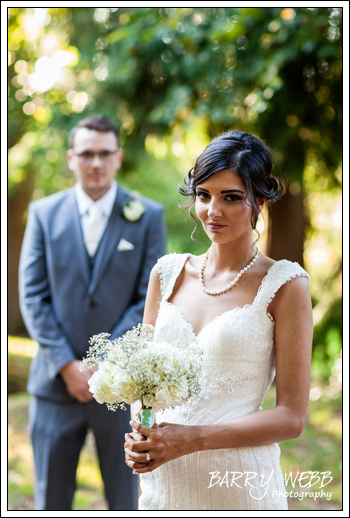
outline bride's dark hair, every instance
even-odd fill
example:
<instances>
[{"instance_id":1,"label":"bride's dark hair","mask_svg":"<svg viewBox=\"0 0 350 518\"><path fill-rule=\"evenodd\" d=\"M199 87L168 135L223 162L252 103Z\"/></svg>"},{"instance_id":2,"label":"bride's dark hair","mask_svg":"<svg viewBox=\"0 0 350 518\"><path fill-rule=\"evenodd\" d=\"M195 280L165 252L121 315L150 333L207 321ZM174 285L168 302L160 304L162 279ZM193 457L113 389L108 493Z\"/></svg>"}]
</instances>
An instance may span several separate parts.
<instances>
[{"instance_id":1,"label":"bride's dark hair","mask_svg":"<svg viewBox=\"0 0 350 518\"><path fill-rule=\"evenodd\" d=\"M190 199L180 207L188 208L191 216L196 222L191 238L198 227L198 222L191 210L196 200L196 187L214 174L225 169L230 169L241 178L247 191L246 200L252 208L251 222L252 228L256 229L260 209L257 199L262 197L268 203L272 203L280 199L286 190L286 182L280 178L272 175L273 163L272 153L269 147L260 139L249 133L237 131L229 131L218 136L208 145L197 159L193 168L191 168L184 180L185 185L179 187L179 192Z\"/></svg>"}]
</instances>

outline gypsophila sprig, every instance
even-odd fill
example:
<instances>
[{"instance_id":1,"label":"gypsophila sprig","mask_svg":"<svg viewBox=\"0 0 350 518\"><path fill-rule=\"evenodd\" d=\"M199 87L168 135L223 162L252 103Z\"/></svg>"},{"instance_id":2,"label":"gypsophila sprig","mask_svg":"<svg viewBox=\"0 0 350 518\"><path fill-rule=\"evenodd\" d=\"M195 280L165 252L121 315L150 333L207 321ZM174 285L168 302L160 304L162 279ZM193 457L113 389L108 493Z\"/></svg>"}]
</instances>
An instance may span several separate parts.
<instances>
[{"instance_id":1,"label":"gypsophila sprig","mask_svg":"<svg viewBox=\"0 0 350 518\"><path fill-rule=\"evenodd\" d=\"M182 404L200 391L200 381L202 366L202 352L193 336L184 330L180 340L172 344L155 339L153 326L141 324L129 331L122 337L114 340L109 340L109 334L103 333L91 337L89 350L87 356L81 363L81 369L97 365L98 369L89 380L90 390L98 403L106 403L110 411L119 408L126 409L125 405L141 400L142 408L150 408L155 412Z\"/></svg>"}]
</instances>

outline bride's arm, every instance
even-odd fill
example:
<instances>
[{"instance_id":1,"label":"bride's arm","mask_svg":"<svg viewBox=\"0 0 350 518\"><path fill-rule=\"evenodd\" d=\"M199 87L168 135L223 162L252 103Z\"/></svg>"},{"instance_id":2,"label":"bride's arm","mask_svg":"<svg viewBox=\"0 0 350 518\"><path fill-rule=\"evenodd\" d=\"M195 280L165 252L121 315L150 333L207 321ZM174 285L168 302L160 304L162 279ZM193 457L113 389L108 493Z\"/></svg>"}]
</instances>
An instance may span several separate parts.
<instances>
[{"instance_id":1,"label":"bride's arm","mask_svg":"<svg viewBox=\"0 0 350 518\"><path fill-rule=\"evenodd\" d=\"M229 422L214 425L196 426L175 425L170 423L161 423L157 429L149 429L137 423L133 423L133 428L147 437L147 443L135 442L127 439L126 444L131 451L127 464L134 469L137 474L151 471L168 461L187 454L203 450L260 446L297 437L301 434L306 421L309 395L312 336L312 315L308 281L305 277L299 277L282 286L268 309L275 321L276 371L276 404L274 408L256 411ZM145 450L150 453L152 461L145 466Z\"/></svg>"},{"instance_id":2,"label":"bride's arm","mask_svg":"<svg viewBox=\"0 0 350 518\"><path fill-rule=\"evenodd\" d=\"M159 275L159 266L160 265L156 264L151 271L149 281L145 304L144 316L143 320L143 324L150 324L154 326L156 322L159 305L162 297L161 295ZM141 408L141 402L138 401L130 406L131 420L133 421L137 421L136 415ZM133 434L134 435L130 438L134 440L141 437L136 434Z\"/></svg>"},{"instance_id":3,"label":"bride's arm","mask_svg":"<svg viewBox=\"0 0 350 518\"><path fill-rule=\"evenodd\" d=\"M158 262L152 269L150 275L146 298L144 311L143 324L149 324L155 326L156 321L160 302L162 298L161 291L159 275L159 267Z\"/></svg>"}]
</instances>

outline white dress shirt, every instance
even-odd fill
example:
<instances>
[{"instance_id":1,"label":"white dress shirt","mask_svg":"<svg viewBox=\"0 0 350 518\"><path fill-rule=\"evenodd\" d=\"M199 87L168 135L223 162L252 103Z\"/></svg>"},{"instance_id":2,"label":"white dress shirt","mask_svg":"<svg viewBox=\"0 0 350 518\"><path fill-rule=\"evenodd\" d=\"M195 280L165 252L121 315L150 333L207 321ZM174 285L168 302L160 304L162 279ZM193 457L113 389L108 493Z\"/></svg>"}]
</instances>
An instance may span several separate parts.
<instances>
[{"instance_id":1,"label":"white dress shirt","mask_svg":"<svg viewBox=\"0 0 350 518\"><path fill-rule=\"evenodd\" d=\"M86 222L88 218L89 209L94 203L98 204L101 209L103 213L104 221L104 231L107 225L108 220L112 211L116 196L117 192L117 182L113 179L111 187L102 197L95 201L82 189L80 182L77 182L75 186L75 191L78 207L83 234L85 241L86 226Z\"/></svg>"}]
</instances>

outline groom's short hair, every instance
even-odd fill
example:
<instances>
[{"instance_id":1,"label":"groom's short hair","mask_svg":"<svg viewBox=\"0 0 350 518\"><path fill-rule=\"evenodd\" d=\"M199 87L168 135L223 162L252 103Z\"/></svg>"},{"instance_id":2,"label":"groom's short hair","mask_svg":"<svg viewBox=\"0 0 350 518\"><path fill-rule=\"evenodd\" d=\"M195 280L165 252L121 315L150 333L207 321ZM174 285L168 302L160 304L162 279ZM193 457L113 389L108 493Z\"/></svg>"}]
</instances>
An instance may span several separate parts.
<instances>
[{"instance_id":1,"label":"groom's short hair","mask_svg":"<svg viewBox=\"0 0 350 518\"><path fill-rule=\"evenodd\" d=\"M74 138L77 131L81 128L85 128L96 131L103 132L113 132L116 136L118 148L119 146L119 132L117 128L108 118L101 114L96 114L88 117L82 120L74 127L72 129L69 135L69 141L68 139L69 148L73 150L74 144Z\"/></svg>"}]
</instances>

